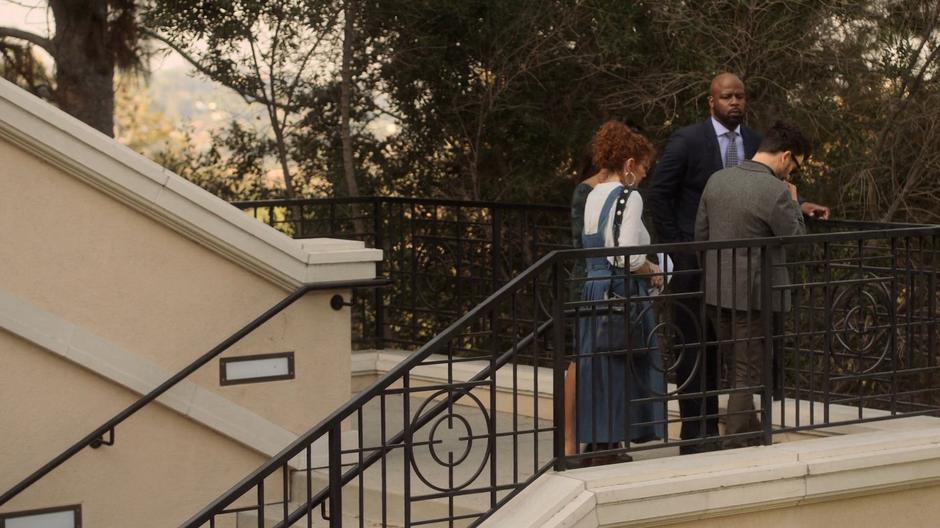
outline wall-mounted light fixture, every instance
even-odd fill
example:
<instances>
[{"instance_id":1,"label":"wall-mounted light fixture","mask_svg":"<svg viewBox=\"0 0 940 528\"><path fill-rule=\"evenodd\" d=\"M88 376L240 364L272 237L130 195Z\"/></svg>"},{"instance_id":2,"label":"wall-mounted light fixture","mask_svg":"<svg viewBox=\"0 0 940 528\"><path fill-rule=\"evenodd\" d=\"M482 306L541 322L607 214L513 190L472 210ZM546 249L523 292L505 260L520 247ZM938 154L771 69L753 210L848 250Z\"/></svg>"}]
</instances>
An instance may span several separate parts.
<instances>
[{"instance_id":1,"label":"wall-mounted light fixture","mask_svg":"<svg viewBox=\"0 0 940 528\"><path fill-rule=\"evenodd\" d=\"M294 379L294 352L279 353L221 358L220 363L220 385L227 385L262 382L290 379Z\"/></svg>"},{"instance_id":2,"label":"wall-mounted light fixture","mask_svg":"<svg viewBox=\"0 0 940 528\"><path fill-rule=\"evenodd\" d=\"M17 512L4 513L0 514L0 528L81 528L81 505L68 506Z\"/></svg>"}]
</instances>

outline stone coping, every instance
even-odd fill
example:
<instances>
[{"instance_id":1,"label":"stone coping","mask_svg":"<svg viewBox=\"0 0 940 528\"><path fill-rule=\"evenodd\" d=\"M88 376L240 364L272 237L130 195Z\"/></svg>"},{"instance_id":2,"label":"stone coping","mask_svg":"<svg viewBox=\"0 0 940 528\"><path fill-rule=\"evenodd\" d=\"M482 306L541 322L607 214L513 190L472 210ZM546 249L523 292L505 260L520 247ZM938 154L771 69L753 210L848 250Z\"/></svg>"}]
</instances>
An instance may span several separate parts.
<instances>
[{"instance_id":1,"label":"stone coping","mask_svg":"<svg viewBox=\"0 0 940 528\"><path fill-rule=\"evenodd\" d=\"M807 425L811 416L817 424L836 424L864 419L878 419L890 416L890 412L876 409L862 409L861 417L857 407L834 404L828 406L828 418L825 405L821 403L785 399L782 414L779 400L774 402L774 424L780 426L792 427L797 424L797 417L801 419L800 425ZM353 378L363 376L381 376L409 357L414 352L394 349L370 350L353 351L351 366ZM537 391L541 407L550 410L553 391L552 369L542 367L534 370L531 366L519 366L516 375L516 391L518 395L531 398ZM844 425L829 425L823 430L809 430L805 434L825 436L862 433L908 426L899 424L897 419ZM418 366L412 373L412 379L430 384L447 383L448 367L444 364ZM455 382L465 382L488 366L486 361L466 361L452 364L452 374ZM505 366L497 372L496 386L500 393L508 394L512 393L513 381L511 368ZM668 403L670 413L678 417L678 401L672 400ZM719 408L724 410L727 399L727 395L720 395ZM444 361L446 356L433 354L429 359L433 361ZM755 407L760 408L759 397L755 395ZM910 418L904 423L916 423L918 419ZM670 383L669 390L674 390L675 386ZM547 419L551 416L543 414Z\"/></svg>"},{"instance_id":2,"label":"stone coping","mask_svg":"<svg viewBox=\"0 0 940 528\"><path fill-rule=\"evenodd\" d=\"M414 352L401 350L384 349L353 351L351 370L353 376L380 376L391 370L410 356ZM531 397L537 389L540 398L552 398L552 369L542 368L534 369L530 366L519 365L516 375L516 385L518 394ZM437 384L446 382L449 368L444 364L418 366L412 373L412 379ZM455 362L451 368L455 382L465 382L488 366L487 362L481 361ZM506 392L512 388L512 368L504 367L497 372L497 388ZM436 361L446 360L446 356L433 354L429 360Z\"/></svg>"},{"instance_id":3,"label":"stone coping","mask_svg":"<svg viewBox=\"0 0 940 528\"><path fill-rule=\"evenodd\" d=\"M46 162L81 180L230 260L287 289L293 289L305 283L329 281L367 279L375 277L375 262L382 259L382 250L365 248L363 242L344 240L295 240L260 222L201 188L114 141L105 135L7 81L0 79L0 136Z\"/></svg>"},{"instance_id":4,"label":"stone coping","mask_svg":"<svg viewBox=\"0 0 940 528\"><path fill-rule=\"evenodd\" d=\"M573 527L583 528L653 526L854 497L934 485L940 482L940 418L892 420L902 426L896 431L882 431L807 440L782 444L641 461L543 475L484 523L484 527L550 528Z\"/></svg>"}]
</instances>

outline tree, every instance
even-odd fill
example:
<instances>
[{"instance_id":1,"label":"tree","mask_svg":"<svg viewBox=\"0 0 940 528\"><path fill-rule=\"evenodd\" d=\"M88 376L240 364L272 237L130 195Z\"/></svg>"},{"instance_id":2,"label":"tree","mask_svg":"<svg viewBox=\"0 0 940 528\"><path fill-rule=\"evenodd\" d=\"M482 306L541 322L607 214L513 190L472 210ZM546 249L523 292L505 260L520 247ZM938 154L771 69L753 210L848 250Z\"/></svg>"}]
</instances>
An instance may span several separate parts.
<instances>
[{"instance_id":1,"label":"tree","mask_svg":"<svg viewBox=\"0 0 940 528\"><path fill-rule=\"evenodd\" d=\"M935 176L940 168L940 129L937 124L940 117L940 86L937 82L940 64L940 6L935 1L901 0L885 4L886 11L872 9L863 20L859 46L865 50L854 69L860 73L860 85L843 96L846 116L853 116L854 142L846 145L842 155L846 158L856 156L841 173L843 198L861 217L879 220L940 223L940 213L936 208L940 195L940 183Z\"/></svg>"},{"instance_id":2,"label":"tree","mask_svg":"<svg viewBox=\"0 0 940 528\"><path fill-rule=\"evenodd\" d=\"M355 20L358 15L355 0L345 0L343 4L343 28L340 106L341 114L340 131L342 143L343 163L344 174L349 196L359 196L358 184L355 172L355 163L353 151L353 140L351 130L351 95L354 88L353 70L353 60L356 35Z\"/></svg>"},{"instance_id":3,"label":"tree","mask_svg":"<svg viewBox=\"0 0 940 528\"><path fill-rule=\"evenodd\" d=\"M256 1L246 0L222 3L198 0L184 2L157 1L146 13L148 27L147 34L161 41L186 58L205 76L235 91L248 103L263 105L274 140L271 145L283 176L286 197L292 198L300 194L309 180L301 174L298 179L290 152L298 127L302 107L299 99L319 85L331 74L329 65L337 63L330 54L335 52L336 33L339 10L329 2L279 0L275 1Z\"/></svg>"},{"instance_id":4,"label":"tree","mask_svg":"<svg viewBox=\"0 0 940 528\"><path fill-rule=\"evenodd\" d=\"M511 3L495 0L455 1L372 0L365 12L370 33L383 35L380 44L381 79L404 131L395 139L397 170L406 185L418 192L445 193L450 197L475 199L558 200L565 191L562 177L569 169L572 159L580 157L593 129L606 114L597 95L599 71L590 67L591 60L604 52L598 39L611 37L606 26L597 34L593 30L597 15L611 15L618 25L617 37L625 39L621 28L630 26L639 8L619 2L620 9L600 14L590 2L526 0Z\"/></svg>"},{"instance_id":5,"label":"tree","mask_svg":"<svg viewBox=\"0 0 940 528\"><path fill-rule=\"evenodd\" d=\"M143 51L140 44L136 13L137 7L135 0L48 0L48 6L54 18L55 35L48 37L10 27L0 27L0 48L19 46L28 51L29 46L39 47L51 56L55 64L55 86L51 87L52 99L65 111L109 136L113 136L114 90L113 80L116 69L129 70L140 69ZM29 84L31 66L28 61L19 63L27 68L18 72L18 78L27 79L27 89Z\"/></svg>"},{"instance_id":6,"label":"tree","mask_svg":"<svg viewBox=\"0 0 940 528\"><path fill-rule=\"evenodd\" d=\"M205 142L193 139L194 131L191 127L172 122L162 111L152 97L149 89L140 77L124 77L118 74L116 82L115 140L173 172L227 201L250 200L269 198L275 194L265 178L265 169L258 164L261 157L257 152L270 147L252 134L234 123L229 130L210 132L211 143L207 146L199 146Z\"/></svg>"},{"instance_id":7,"label":"tree","mask_svg":"<svg viewBox=\"0 0 940 528\"><path fill-rule=\"evenodd\" d=\"M267 108L272 139L242 123L229 128L244 159L271 154L282 168L289 197L322 188L351 195L363 192L554 203L566 201L571 187L566 177L574 173L594 130L605 119L620 118L640 127L661 145L673 130L706 117L708 81L721 70L739 73L749 86L749 123L758 129L781 117L795 122L818 139L818 150L799 183L804 194L837 206L839 215L878 219L937 219L932 202L940 196L933 174L940 165L931 153L940 151L934 123L938 122L939 4L925 0L704 0L700 2L623 2L619 0L308 0L225 4L193 0L158 4L154 26L163 39L190 56L204 74ZM377 120L392 121L397 132L379 138L369 130Z\"/></svg>"}]
</instances>

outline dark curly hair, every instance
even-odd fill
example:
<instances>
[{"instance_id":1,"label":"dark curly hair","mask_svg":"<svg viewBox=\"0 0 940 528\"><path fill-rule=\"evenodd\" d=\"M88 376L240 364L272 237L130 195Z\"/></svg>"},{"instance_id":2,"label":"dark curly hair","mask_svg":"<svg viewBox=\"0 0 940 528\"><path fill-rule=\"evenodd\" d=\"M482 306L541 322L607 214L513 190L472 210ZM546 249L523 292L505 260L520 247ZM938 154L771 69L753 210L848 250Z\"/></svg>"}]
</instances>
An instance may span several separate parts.
<instances>
[{"instance_id":1,"label":"dark curly hair","mask_svg":"<svg viewBox=\"0 0 940 528\"><path fill-rule=\"evenodd\" d=\"M648 139L642 135L633 131L623 123L619 121L612 120L603 124L595 134L592 141L592 159L595 167L615 172L621 171L625 162L631 157L638 163L650 162L655 155L655 149Z\"/></svg>"}]
</instances>

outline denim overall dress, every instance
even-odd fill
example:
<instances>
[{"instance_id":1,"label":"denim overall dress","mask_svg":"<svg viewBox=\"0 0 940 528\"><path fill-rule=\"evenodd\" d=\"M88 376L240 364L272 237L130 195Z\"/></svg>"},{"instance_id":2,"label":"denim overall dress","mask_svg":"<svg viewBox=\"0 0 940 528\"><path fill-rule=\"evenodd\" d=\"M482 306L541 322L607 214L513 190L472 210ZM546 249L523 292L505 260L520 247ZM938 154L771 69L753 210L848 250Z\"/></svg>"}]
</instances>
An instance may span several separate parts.
<instances>
[{"instance_id":1,"label":"denim overall dress","mask_svg":"<svg viewBox=\"0 0 940 528\"><path fill-rule=\"evenodd\" d=\"M631 300L628 307L630 314L630 346L624 342L614 346L600 328L608 327L600 323L600 319L610 317L609 324L625 324L623 311L606 311L606 303L598 304L597 311L582 307L578 323L579 351L576 415L578 442L585 443L643 442L665 437L665 378L655 333L656 317L648 300ZM624 269L613 266L606 257L586 258L587 277L582 292L581 301L602 301L614 297L625 297L625 286L630 285L630 297L647 297L649 293L647 280L628 277ZM611 214L615 214L618 198L623 197L624 204L633 190L618 186L606 198L600 216L597 233L581 235L583 248L605 248L605 230Z\"/></svg>"}]
</instances>

